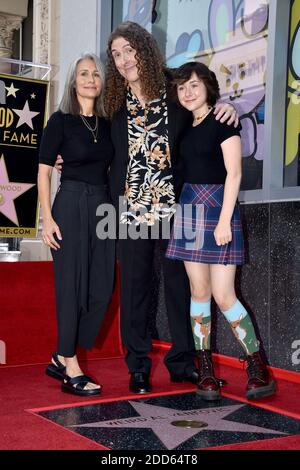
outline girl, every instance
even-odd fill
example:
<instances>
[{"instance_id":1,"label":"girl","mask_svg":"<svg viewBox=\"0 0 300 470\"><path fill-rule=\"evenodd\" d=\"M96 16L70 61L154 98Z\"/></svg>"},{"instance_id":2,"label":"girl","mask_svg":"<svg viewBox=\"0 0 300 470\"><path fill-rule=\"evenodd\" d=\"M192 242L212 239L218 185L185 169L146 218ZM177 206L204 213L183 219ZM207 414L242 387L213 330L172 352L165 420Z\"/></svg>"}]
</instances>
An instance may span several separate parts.
<instances>
[{"instance_id":1,"label":"girl","mask_svg":"<svg viewBox=\"0 0 300 470\"><path fill-rule=\"evenodd\" d=\"M218 83L215 74L202 63L190 62L182 66L176 71L174 79L179 103L193 114L193 125L184 133L180 147L180 155L183 167L184 183L180 198L180 213L176 215L173 232L166 254L168 258L184 261L185 268L189 278L192 298L190 313L195 346L199 360L199 379L197 385L197 393L205 400L220 399L220 388L214 374L210 346L211 315L210 306L212 296L232 328L233 332L246 353L248 379L246 397L252 399L272 395L275 390L275 383L270 378L259 351L259 345L250 316L236 296L234 285L236 266L244 263L243 239L237 198L241 179L241 140L237 129L214 119L213 108L220 96Z\"/></svg>"}]
</instances>

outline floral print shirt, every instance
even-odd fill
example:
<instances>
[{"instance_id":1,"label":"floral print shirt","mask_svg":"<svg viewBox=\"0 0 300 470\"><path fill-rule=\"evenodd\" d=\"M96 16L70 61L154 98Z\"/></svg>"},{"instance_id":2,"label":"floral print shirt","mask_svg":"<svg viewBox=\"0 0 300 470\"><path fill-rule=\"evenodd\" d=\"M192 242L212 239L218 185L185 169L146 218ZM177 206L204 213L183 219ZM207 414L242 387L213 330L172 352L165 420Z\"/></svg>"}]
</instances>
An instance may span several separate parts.
<instances>
[{"instance_id":1,"label":"floral print shirt","mask_svg":"<svg viewBox=\"0 0 300 470\"><path fill-rule=\"evenodd\" d=\"M168 114L165 91L161 98L147 103L144 108L129 88L127 98L127 118L129 142L129 159L127 171L124 202L127 206L127 210L121 213L120 223L129 224L133 223L137 225L144 223L150 226L165 218L169 220L175 212L175 195L173 182L168 134Z\"/></svg>"}]
</instances>

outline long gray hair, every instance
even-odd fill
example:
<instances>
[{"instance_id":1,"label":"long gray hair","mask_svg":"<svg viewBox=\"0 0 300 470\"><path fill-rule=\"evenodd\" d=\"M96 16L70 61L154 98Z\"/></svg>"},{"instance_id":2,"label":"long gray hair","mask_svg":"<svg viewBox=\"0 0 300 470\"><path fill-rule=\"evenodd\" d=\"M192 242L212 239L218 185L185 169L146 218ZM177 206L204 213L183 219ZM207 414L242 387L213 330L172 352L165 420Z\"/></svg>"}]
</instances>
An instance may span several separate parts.
<instances>
[{"instance_id":1,"label":"long gray hair","mask_svg":"<svg viewBox=\"0 0 300 470\"><path fill-rule=\"evenodd\" d=\"M88 52L82 54L70 64L65 84L64 91L61 101L59 105L59 110L65 113L76 115L80 115L80 106L77 97L75 88L76 74L78 65L81 61L86 59L94 61L97 70L98 70L102 83L102 87L100 95L95 99L94 108L94 113L99 116L105 116L106 114L104 109L103 98L103 92L105 84L105 76L104 69L103 65L100 60L95 54Z\"/></svg>"}]
</instances>

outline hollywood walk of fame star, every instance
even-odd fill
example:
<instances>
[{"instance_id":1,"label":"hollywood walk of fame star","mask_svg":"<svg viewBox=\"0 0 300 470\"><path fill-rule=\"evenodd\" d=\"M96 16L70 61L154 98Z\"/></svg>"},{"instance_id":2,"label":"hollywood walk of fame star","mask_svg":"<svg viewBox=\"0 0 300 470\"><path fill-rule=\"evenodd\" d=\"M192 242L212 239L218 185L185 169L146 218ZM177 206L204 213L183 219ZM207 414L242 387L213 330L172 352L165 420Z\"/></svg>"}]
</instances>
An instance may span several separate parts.
<instances>
[{"instance_id":1,"label":"hollywood walk of fame star","mask_svg":"<svg viewBox=\"0 0 300 470\"><path fill-rule=\"evenodd\" d=\"M116 429L131 428L148 428L152 430L168 450L174 449L198 433L209 430L212 431L224 431L236 433L240 432L268 434L284 435L285 433L263 427L251 425L224 419L229 415L242 408L247 405L220 406L213 408L186 410L180 410L147 404L139 402L129 401L130 405L140 414L138 416L120 419L114 419L106 421L98 421L93 423L69 426L79 428L112 428ZM182 428L174 426L173 422L178 420L184 420L201 421L207 425L202 428Z\"/></svg>"},{"instance_id":2,"label":"hollywood walk of fame star","mask_svg":"<svg viewBox=\"0 0 300 470\"><path fill-rule=\"evenodd\" d=\"M16 92L20 90L16 88L15 88L13 83L11 83L10 87L6 87L4 88L8 91L7 96L8 98L8 96L12 96L16 98Z\"/></svg>"},{"instance_id":3,"label":"hollywood walk of fame star","mask_svg":"<svg viewBox=\"0 0 300 470\"><path fill-rule=\"evenodd\" d=\"M26 101L26 102L23 109L22 110L14 109L12 110L19 116L19 120L16 126L16 128L20 127L21 125L26 124L32 129L33 129L32 119L39 114L41 113L37 112L34 112L29 109L28 101Z\"/></svg>"},{"instance_id":4,"label":"hollywood walk of fame star","mask_svg":"<svg viewBox=\"0 0 300 470\"><path fill-rule=\"evenodd\" d=\"M22 183L16 182L10 182L8 176L5 161L3 153L0 159L0 212L16 225L19 226L18 219L15 207L14 200L20 196L34 186L35 184Z\"/></svg>"}]
</instances>

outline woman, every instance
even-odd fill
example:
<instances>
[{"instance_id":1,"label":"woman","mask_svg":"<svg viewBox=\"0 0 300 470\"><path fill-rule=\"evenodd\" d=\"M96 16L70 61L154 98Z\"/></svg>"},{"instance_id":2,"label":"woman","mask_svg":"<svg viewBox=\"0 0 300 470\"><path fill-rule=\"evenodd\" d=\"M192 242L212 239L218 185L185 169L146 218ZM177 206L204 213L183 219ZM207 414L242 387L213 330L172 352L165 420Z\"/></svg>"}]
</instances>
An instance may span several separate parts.
<instances>
[{"instance_id":1,"label":"woman","mask_svg":"<svg viewBox=\"0 0 300 470\"><path fill-rule=\"evenodd\" d=\"M58 111L51 116L45 129L40 149L40 159L38 179L39 196L43 215L43 240L51 249L54 263L58 332L57 352L52 355L52 362L46 369L47 374L62 381L62 391L83 396L94 396L100 394L101 386L82 372L77 360L76 349L78 345L88 349L92 348L109 303L113 285L115 256L113 240L96 238L96 212L98 205L109 202L107 191L107 177L108 169L113 157L113 149L110 137L110 127L105 118L102 95L104 84L104 74L102 65L95 55L87 53L75 60L70 67L63 96ZM57 193L52 209L50 203L52 169L55 164L57 154L61 154L64 160L60 187Z\"/></svg>"},{"instance_id":2,"label":"woman","mask_svg":"<svg viewBox=\"0 0 300 470\"><path fill-rule=\"evenodd\" d=\"M246 394L247 399L254 399L271 395L275 392L275 383L270 378L259 351L259 345L250 316L236 296L234 285L236 266L244 263L243 237L237 200L241 179L241 141L238 130L215 120L213 113L214 106L219 97L219 86L215 75L203 63L191 62L179 67L174 78L179 103L193 114L193 123L183 135L180 146L184 179L185 183L180 196L180 207L175 219L173 232L166 254L168 258L184 261L191 288L191 303L190 314L195 346L199 361L199 380L197 384L197 392L205 400L220 399L220 386L214 375L210 349L211 314L210 310L211 296L214 296L215 301L229 323L246 354L248 379Z\"/></svg>"}]
</instances>

